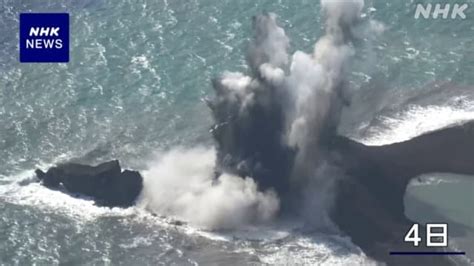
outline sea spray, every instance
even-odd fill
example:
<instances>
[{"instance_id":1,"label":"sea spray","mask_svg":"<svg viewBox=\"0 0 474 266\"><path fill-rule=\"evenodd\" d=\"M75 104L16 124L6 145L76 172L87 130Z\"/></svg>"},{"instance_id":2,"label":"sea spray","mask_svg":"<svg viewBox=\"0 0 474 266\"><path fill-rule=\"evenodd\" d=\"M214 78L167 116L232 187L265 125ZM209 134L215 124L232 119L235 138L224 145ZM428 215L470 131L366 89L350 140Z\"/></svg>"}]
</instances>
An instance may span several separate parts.
<instances>
[{"instance_id":1,"label":"sea spray","mask_svg":"<svg viewBox=\"0 0 474 266\"><path fill-rule=\"evenodd\" d=\"M249 177L243 178L223 173L218 179L214 179L215 150L208 148L199 147L190 149L183 149L177 148L158 155L148 171L144 172L144 184L143 199L145 206L153 212L174 217L191 223L196 226L207 229L230 229L248 224L268 221L277 213L279 206L279 200L273 191L262 192L258 191L255 181Z\"/></svg>"}]
</instances>

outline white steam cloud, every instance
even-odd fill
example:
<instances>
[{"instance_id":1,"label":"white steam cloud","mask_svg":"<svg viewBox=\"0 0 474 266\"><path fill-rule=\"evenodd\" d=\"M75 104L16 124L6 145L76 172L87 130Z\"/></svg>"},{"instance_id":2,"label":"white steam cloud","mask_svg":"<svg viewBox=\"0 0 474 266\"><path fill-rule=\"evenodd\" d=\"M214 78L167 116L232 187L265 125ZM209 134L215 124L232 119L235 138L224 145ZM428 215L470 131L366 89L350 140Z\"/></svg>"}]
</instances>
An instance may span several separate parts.
<instances>
[{"instance_id":1,"label":"white steam cloud","mask_svg":"<svg viewBox=\"0 0 474 266\"><path fill-rule=\"evenodd\" d=\"M276 14L271 13L266 16L258 16L254 18L254 30L255 32L254 41L250 46L248 55L248 59L250 62L251 67L257 68L266 63L274 67L279 68L288 64L288 55L287 50L289 47L289 39L286 35L284 29L278 26L276 22Z\"/></svg>"},{"instance_id":2,"label":"white steam cloud","mask_svg":"<svg viewBox=\"0 0 474 266\"><path fill-rule=\"evenodd\" d=\"M328 134L334 134L339 122L339 117L344 99L344 93L345 69L351 56L355 53L350 43L351 27L360 19L363 6L363 0L347 0L343 1L337 0L322 0L321 5L326 18L326 34L317 41L312 55L299 51L294 54L290 71L290 88L295 98L295 108L293 116L289 118L290 126L288 137L288 144L298 147L296 175L307 174L318 158L315 158L321 136L323 130L329 130ZM301 173L297 167L304 167Z\"/></svg>"},{"instance_id":3,"label":"white steam cloud","mask_svg":"<svg viewBox=\"0 0 474 266\"><path fill-rule=\"evenodd\" d=\"M144 172L144 188L142 198L147 208L154 212L175 217L191 223L204 229L230 229L247 224L269 221L276 213L279 207L279 200L273 191L259 192L253 179L234 176L227 174L222 174L218 179L214 179L215 153L214 149L198 148L192 149L175 149L158 156L157 161L153 163L148 171Z\"/></svg>"}]
</instances>

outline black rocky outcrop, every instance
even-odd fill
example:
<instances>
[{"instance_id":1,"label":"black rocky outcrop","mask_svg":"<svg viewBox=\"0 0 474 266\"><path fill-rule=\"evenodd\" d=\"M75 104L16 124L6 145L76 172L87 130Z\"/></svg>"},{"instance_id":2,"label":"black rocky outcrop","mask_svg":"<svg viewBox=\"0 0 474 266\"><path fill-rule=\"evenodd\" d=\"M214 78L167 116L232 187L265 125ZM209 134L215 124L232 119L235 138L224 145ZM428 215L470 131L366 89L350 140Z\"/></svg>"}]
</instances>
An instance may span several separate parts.
<instances>
[{"instance_id":1,"label":"black rocky outcrop","mask_svg":"<svg viewBox=\"0 0 474 266\"><path fill-rule=\"evenodd\" d=\"M111 207L128 207L134 204L143 187L143 178L137 171L122 170L118 161L114 160L93 166L71 163L62 164L50 168L46 173L39 169L36 170L36 176L40 179L42 184L53 189L64 189L69 193L92 197L95 201L97 205Z\"/></svg>"},{"instance_id":2,"label":"black rocky outcrop","mask_svg":"<svg viewBox=\"0 0 474 266\"><path fill-rule=\"evenodd\" d=\"M415 222L405 216L404 198L407 187L411 180L420 175L430 173L450 173L474 175L474 122L470 122L463 125L458 125L428 133L422 135L407 141L381 146L367 146L344 137L335 137L332 148L336 153L336 163L345 171L348 177L338 181L335 206L332 210L331 217L341 230L351 237L352 241L361 248L368 255L389 265L453 265L452 258L436 256L391 256L389 252L398 251L442 251L435 248L422 246L414 247L412 243L403 243L404 236ZM421 225L420 232L422 239L426 239L424 235L425 228Z\"/></svg>"}]
</instances>

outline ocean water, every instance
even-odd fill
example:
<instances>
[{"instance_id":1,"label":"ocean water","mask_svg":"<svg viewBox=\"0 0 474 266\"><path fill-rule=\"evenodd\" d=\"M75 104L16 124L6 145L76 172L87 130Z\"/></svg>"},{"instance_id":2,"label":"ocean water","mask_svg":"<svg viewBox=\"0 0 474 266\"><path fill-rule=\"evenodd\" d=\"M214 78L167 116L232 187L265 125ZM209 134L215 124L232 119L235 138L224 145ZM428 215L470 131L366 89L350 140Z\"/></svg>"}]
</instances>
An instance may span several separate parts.
<instances>
[{"instance_id":1,"label":"ocean water","mask_svg":"<svg viewBox=\"0 0 474 266\"><path fill-rule=\"evenodd\" d=\"M315 41L323 34L323 19L320 14L320 2L312 0L284 1L227 0L109 1L102 0L66 1L2 0L0 10L0 185L0 264L11 265L97 264L101 265L192 264L277 264L374 265L348 238L317 231L293 220L276 221L269 225L247 226L236 230L208 231L191 225L175 226L172 217L155 216L140 206L123 210L96 207L88 199L79 199L41 187L32 178L33 170L38 167L45 169L52 164L72 160L90 164L118 157L124 167L144 170L156 153L180 146L213 145L209 130L212 123L211 114L201 99L212 94L210 80L224 71L246 71L245 56L246 46L251 36L251 17L267 10L276 13L291 40L291 50L312 51ZM352 103L343 115L340 133L373 145L401 141L450 124L474 119L474 51L474 12L468 8L466 20L417 20L413 18L415 3L408 1L366 1L364 14L372 18L383 34L358 41L350 75ZM474 213L470 203L474 202L474 183L472 179L437 175L426 177L422 183L411 186L407 198L407 214L417 220L443 219L453 222L453 240L474 259ZM66 64L19 64L18 59L18 20L20 12L69 12L71 19L70 63Z\"/></svg>"}]
</instances>

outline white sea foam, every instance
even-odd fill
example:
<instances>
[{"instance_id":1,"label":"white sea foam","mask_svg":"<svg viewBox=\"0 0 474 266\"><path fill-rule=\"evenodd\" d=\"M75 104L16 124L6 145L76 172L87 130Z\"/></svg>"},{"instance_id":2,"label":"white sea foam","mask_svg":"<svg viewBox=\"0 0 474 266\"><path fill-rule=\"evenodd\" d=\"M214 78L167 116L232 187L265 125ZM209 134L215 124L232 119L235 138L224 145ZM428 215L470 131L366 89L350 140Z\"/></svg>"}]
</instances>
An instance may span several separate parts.
<instances>
[{"instance_id":1,"label":"white sea foam","mask_svg":"<svg viewBox=\"0 0 474 266\"><path fill-rule=\"evenodd\" d=\"M115 216L126 216L131 214L134 212L133 208L124 209L122 208L115 208L99 207L95 205L93 200L85 197L74 197L61 191L49 189L36 182L25 185L21 185L20 183L14 183L7 185L0 186L0 198L11 203L21 205L36 206L34 207L46 211L52 211L76 218L79 221L89 221L101 216L106 216L110 215Z\"/></svg>"},{"instance_id":2,"label":"white sea foam","mask_svg":"<svg viewBox=\"0 0 474 266\"><path fill-rule=\"evenodd\" d=\"M425 133L457 124L460 124L474 119L474 108L467 109L465 108L457 108L449 106L428 106L424 107L416 106L412 106L407 109L390 116L381 117L381 126L377 126L369 129L370 132L368 137L359 140L366 144L374 146L400 142L408 140Z\"/></svg>"},{"instance_id":3,"label":"white sea foam","mask_svg":"<svg viewBox=\"0 0 474 266\"><path fill-rule=\"evenodd\" d=\"M362 266L378 265L374 261L365 256L362 251L354 246L348 239L339 237L330 237L323 235L315 234L317 235L296 235L291 241L287 241L283 243L277 242L272 243L266 246L265 253L259 256L263 263L282 265L324 265L328 266L339 265L347 265ZM340 251L337 247L347 247L349 250Z\"/></svg>"}]
</instances>

